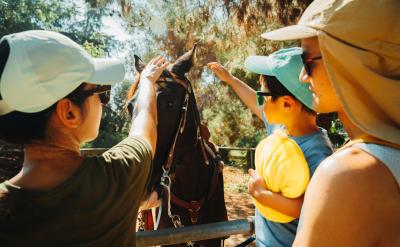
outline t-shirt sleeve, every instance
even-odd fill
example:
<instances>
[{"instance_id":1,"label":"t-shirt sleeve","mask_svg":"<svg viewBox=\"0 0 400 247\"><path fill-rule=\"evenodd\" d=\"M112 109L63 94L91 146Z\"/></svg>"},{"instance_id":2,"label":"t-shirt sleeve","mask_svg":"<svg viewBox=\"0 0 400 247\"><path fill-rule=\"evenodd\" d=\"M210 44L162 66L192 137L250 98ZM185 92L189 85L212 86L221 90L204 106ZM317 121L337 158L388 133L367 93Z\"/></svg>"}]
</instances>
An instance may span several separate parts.
<instances>
[{"instance_id":1,"label":"t-shirt sleeve","mask_svg":"<svg viewBox=\"0 0 400 247\"><path fill-rule=\"evenodd\" d=\"M148 183L152 168L152 150L147 141L140 137L128 137L107 151L102 155L102 159L104 159L105 165L105 169L110 179L119 184L121 188L128 187L128 189L132 189L141 192L141 198L143 198L147 184Z\"/></svg>"},{"instance_id":2,"label":"t-shirt sleeve","mask_svg":"<svg viewBox=\"0 0 400 247\"><path fill-rule=\"evenodd\" d=\"M326 149L320 150L322 149L316 149L309 152L310 154L307 158L307 160L309 164L310 172L310 176L312 177L313 175L320 163L330 155L333 153L328 151L330 150Z\"/></svg>"},{"instance_id":3,"label":"t-shirt sleeve","mask_svg":"<svg viewBox=\"0 0 400 247\"><path fill-rule=\"evenodd\" d=\"M279 134L279 132L275 132L274 134L261 141L256 150L255 164L259 175L264 179L267 189L273 192L280 193L284 196L290 198L296 198L302 195L305 191L309 181L309 171L308 166L301 149L294 140L292 140L285 135ZM255 200L253 200L257 208L264 217L271 221L285 223L292 221L294 218L264 205Z\"/></svg>"},{"instance_id":4,"label":"t-shirt sleeve","mask_svg":"<svg viewBox=\"0 0 400 247\"><path fill-rule=\"evenodd\" d=\"M264 180L267 186L268 190L279 193L282 193L285 197L294 198L298 197L303 194L309 181L309 169L303 153L297 143L286 136L282 136L278 131L265 139L256 147L256 158L255 156L257 172Z\"/></svg>"},{"instance_id":5,"label":"t-shirt sleeve","mask_svg":"<svg viewBox=\"0 0 400 247\"><path fill-rule=\"evenodd\" d=\"M305 156L308 163L309 164L310 172L311 177L312 177L315 171L321 162L333 153L333 149L328 138L326 134L324 133L325 134L316 136L307 143L305 144L304 149Z\"/></svg>"}]
</instances>

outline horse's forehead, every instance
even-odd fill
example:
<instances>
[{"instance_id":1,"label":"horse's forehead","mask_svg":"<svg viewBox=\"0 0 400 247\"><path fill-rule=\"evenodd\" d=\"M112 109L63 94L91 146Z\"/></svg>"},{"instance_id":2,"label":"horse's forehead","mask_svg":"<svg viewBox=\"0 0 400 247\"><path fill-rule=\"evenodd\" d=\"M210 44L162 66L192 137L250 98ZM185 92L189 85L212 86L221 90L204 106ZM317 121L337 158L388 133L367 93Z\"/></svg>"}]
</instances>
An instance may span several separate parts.
<instances>
[{"instance_id":1,"label":"horse's forehead","mask_svg":"<svg viewBox=\"0 0 400 247\"><path fill-rule=\"evenodd\" d=\"M166 79L173 79L177 77L171 70L171 69L172 68L170 64L167 68L167 69L164 70L161 75L163 77Z\"/></svg>"},{"instance_id":2,"label":"horse's forehead","mask_svg":"<svg viewBox=\"0 0 400 247\"><path fill-rule=\"evenodd\" d=\"M167 66L166 70L167 70L171 73L173 72L171 72L174 65L175 64L171 63Z\"/></svg>"},{"instance_id":3,"label":"horse's forehead","mask_svg":"<svg viewBox=\"0 0 400 247\"><path fill-rule=\"evenodd\" d=\"M183 85L187 84L188 79L184 76L181 76L177 75L171 71L172 65L169 65L162 73L158 81L168 82L171 83L171 87L172 85L176 85L178 86L179 84ZM128 96L130 96L126 98L134 99L137 94L138 85L140 81L140 75L139 73L129 91ZM163 87L158 87L157 91L160 92L164 91L167 88Z\"/></svg>"}]
</instances>

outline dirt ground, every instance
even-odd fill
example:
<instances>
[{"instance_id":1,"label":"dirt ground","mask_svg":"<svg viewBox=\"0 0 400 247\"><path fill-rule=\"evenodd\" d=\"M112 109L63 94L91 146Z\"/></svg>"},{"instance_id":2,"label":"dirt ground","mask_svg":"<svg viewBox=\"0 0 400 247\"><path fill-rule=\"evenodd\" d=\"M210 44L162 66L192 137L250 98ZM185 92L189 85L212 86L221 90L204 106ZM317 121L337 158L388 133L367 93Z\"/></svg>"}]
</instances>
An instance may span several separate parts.
<instances>
[{"instance_id":1,"label":"dirt ground","mask_svg":"<svg viewBox=\"0 0 400 247\"><path fill-rule=\"evenodd\" d=\"M230 166L225 166L224 171L225 200L228 213L229 220L242 219L252 216L254 216L254 205L251 198L247 192L248 175L241 170ZM245 241L249 236L239 235L235 235L225 240L224 247L232 247ZM247 246L255 246L254 242Z\"/></svg>"}]
</instances>

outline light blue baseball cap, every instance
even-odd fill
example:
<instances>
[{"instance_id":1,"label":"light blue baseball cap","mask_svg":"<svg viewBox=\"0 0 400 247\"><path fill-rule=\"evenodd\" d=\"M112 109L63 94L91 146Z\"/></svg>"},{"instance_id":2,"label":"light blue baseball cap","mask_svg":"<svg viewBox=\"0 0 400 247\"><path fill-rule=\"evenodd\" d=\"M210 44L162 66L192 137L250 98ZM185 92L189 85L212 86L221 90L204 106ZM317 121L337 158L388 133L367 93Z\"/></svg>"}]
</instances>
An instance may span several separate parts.
<instances>
[{"instance_id":1,"label":"light blue baseball cap","mask_svg":"<svg viewBox=\"0 0 400 247\"><path fill-rule=\"evenodd\" d=\"M245 62L245 66L249 71L260 74L272 76L275 76L282 84L290 92L301 102L310 109L312 109L312 94L307 83L300 82L299 77L301 71L303 67L302 57L303 49L298 47L292 47L294 48L281 49L267 56L249 56Z\"/></svg>"}]
</instances>

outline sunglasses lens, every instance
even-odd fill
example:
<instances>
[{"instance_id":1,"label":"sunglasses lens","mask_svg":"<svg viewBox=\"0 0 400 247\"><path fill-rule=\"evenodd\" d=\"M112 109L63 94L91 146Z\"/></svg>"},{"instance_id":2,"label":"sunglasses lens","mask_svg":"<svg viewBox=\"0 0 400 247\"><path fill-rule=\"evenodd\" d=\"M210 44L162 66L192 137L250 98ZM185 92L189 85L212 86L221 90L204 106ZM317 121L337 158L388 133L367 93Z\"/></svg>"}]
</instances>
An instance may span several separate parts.
<instances>
[{"instance_id":1,"label":"sunglasses lens","mask_svg":"<svg viewBox=\"0 0 400 247\"><path fill-rule=\"evenodd\" d=\"M264 103L264 96L260 95L257 95L257 104L258 106L262 106Z\"/></svg>"},{"instance_id":2,"label":"sunglasses lens","mask_svg":"<svg viewBox=\"0 0 400 247\"><path fill-rule=\"evenodd\" d=\"M307 63L305 63L304 66L306 72L309 77L311 76L311 69L309 64Z\"/></svg>"},{"instance_id":3,"label":"sunglasses lens","mask_svg":"<svg viewBox=\"0 0 400 247\"><path fill-rule=\"evenodd\" d=\"M104 92L100 94L99 95L101 103L104 105L108 104L110 100L110 91L105 91L107 92Z\"/></svg>"},{"instance_id":4,"label":"sunglasses lens","mask_svg":"<svg viewBox=\"0 0 400 247\"><path fill-rule=\"evenodd\" d=\"M308 63L305 58L306 58L306 53L304 52L301 56L302 61L303 63L304 69L309 77L310 75L311 77L311 69Z\"/></svg>"}]
</instances>

